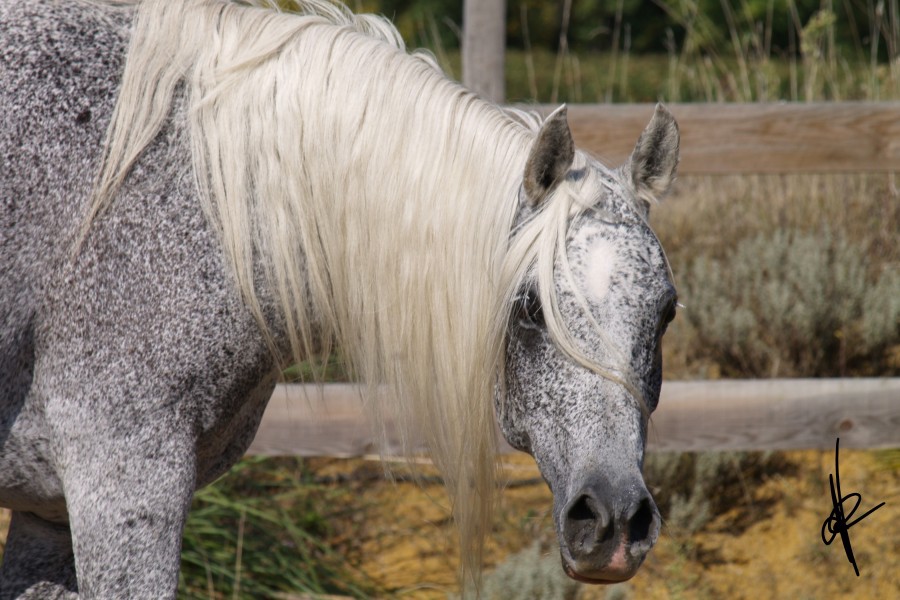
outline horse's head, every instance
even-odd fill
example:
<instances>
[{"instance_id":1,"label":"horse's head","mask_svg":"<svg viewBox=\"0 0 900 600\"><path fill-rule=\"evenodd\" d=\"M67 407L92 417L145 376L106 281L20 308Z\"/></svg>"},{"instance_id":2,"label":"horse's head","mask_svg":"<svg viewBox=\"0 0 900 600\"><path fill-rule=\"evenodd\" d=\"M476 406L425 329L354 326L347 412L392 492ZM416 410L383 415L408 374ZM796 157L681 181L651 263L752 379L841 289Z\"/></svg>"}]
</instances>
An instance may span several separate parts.
<instances>
[{"instance_id":1,"label":"horse's head","mask_svg":"<svg viewBox=\"0 0 900 600\"><path fill-rule=\"evenodd\" d=\"M536 218L546 218L546 226L558 227L555 250L542 262L540 251L518 292L509 327L504 390L496 402L502 431L511 445L533 455L554 496L553 514L565 571L575 579L595 583L621 582L633 576L659 535L660 516L641 474L649 415L658 402L661 383L661 339L675 312L676 294L664 251L646 221L650 198L664 194L672 182L678 159L679 129L670 113L659 106L627 163L613 172L575 152L564 109L556 112L542 125L528 159L522 191L520 229ZM556 217L546 217L543 204L560 201L564 192L578 198Z\"/></svg>"}]
</instances>

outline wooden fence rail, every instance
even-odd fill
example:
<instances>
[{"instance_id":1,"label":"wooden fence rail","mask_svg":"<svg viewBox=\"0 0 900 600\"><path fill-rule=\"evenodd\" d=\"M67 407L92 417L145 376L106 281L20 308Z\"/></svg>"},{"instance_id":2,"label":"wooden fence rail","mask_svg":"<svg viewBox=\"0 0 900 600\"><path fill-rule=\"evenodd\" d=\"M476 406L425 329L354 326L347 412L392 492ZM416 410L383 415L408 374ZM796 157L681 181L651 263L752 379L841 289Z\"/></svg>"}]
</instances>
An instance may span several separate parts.
<instances>
[{"instance_id":1,"label":"wooden fence rail","mask_svg":"<svg viewBox=\"0 0 900 600\"><path fill-rule=\"evenodd\" d=\"M856 379L732 380L664 383L660 404L652 419L648 447L652 451L773 450L779 449L832 448L838 435L844 448L900 447L900 378ZM279 386L272 397L255 440L249 449L250 454L347 457L377 454L379 449L364 412L357 389L353 385L330 384L323 387L294 385ZM384 454L397 454L400 449L397 436L390 436ZM512 451L504 444L503 451Z\"/></svg>"},{"instance_id":2,"label":"wooden fence rail","mask_svg":"<svg viewBox=\"0 0 900 600\"><path fill-rule=\"evenodd\" d=\"M900 172L900 102L840 102L836 103L673 104L668 106L678 121L682 137L680 174L696 174L812 173L819 172ZM632 150L637 136L653 114L653 104L612 105L569 105L569 121L577 145L614 166L622 163ZM547 114L556 107L538 106L538 111Z\"/></svg>"}]
</instances>

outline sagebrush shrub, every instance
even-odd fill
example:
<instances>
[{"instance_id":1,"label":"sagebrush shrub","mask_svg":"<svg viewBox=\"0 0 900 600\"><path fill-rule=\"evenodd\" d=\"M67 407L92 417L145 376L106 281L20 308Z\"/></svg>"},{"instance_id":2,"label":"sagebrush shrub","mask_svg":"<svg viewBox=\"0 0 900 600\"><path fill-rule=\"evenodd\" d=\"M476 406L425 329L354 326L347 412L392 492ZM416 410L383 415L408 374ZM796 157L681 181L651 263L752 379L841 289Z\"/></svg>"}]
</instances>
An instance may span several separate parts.
<instances>
[{"instance_id":1,"label":"sagebrush shrub","mask_svg":"<svg viewBox=\"0 0 900 600\"><path fill-rule=\"evenodd\" d=\"M719 515L736 509L753 519L755 508L749 491L773 475L793 472L794 467L782 452L716 452L694 453L652 452L647 454L644 466L645 479L662 516L667 531L672 534L691 536L702 529ZM740 520L736 515L732 520L732 526L736 526Z\"/></svg>"},{"instance_id":2,"label":"sagebrush shrub","mask_svg":"<svg viewBox=\"0 0 900 600\"><path fill-rule=\"evenodd\" d=\"M485 600L573 600L577 597L580 585L565 575L557 552L544 553L539 542L536 542L521 552L508 556L494 571L484 577L483 585L479 596Z\"/></svg>"},{"instance_id":3,"label":"sagebrush shrub","mask_svg":"<svg viewBox=\"0 0 900 600\"><path fill-rule=\"evenodd\" d=\"M879 272L869 272L865 249L830 231L811 233L794 230L780 230L744 239L722 257L698 256L680 271L685 318L696 331L700 343L695 351L717 362L725 375L752 377L801 376L836 376L896 373L896 365L891 364L890 349L900 344L900 273L889 263Z\"/></svg>"}]
</instances>

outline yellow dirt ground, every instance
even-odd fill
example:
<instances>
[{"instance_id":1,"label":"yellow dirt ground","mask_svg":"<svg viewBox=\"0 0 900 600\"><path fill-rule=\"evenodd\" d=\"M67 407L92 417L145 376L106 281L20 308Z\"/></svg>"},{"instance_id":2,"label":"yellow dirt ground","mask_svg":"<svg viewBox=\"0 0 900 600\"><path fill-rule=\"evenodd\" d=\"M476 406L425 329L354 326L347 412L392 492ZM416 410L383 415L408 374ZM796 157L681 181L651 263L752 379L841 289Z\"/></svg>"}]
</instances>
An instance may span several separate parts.
<instances>
[{"instance_id":1,"label":"yellow dirt ground","mask_svg":"<svg viewBox=\"0 0 900 600\"><path fill-rule=\"evenodd\" d=\"M719 516L697 534L686 537L668 526L637 577L619 587L620 597L658 599L779 598L802 599L837 598L851 594L856 598L900 598L900 470L877 459L873 452L841 451L841 484L843 493L860 492L864 496L856 517L880 502L887 503L849 531L861 576L856 578L838 539L828 547L821 540L821 527L832 508L827 475L833 471L833 453L809 451L787 453L788 460L798 468L790 476L776 475L749 492L752 502ZM420 487L408 482L375 482L364 491L360 503L366 513L364 530L360 532L362 570L401 598L446 599L448 592L455 592L455 547L439 485ZM549 552L555 553L550 512L551 498L545 484L534 480L540 477L529 456L517 456L504 460L512 487L504 491L485 559L487 572L509 554L525 548L538 538L545 542ZM324 472L337 469L346 473L361 466L357 461L326 461L315 467ZM581 587L579 600L606 599L610 588Z\"/></svg>"}]
</instances>

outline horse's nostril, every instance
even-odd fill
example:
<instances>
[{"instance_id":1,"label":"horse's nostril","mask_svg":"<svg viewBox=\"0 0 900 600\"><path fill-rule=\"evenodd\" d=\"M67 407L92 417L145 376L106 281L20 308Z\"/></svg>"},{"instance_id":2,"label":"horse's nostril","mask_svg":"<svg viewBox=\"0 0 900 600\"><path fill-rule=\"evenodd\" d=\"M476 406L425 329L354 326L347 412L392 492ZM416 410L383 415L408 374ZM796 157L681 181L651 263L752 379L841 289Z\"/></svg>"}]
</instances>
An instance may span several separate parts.
<instances>
[{"instance_id":1,"label":"horse's nostril","mask_svg":"<svg viewBox=\"0 0 900 600\"><path fill-rule=\"evenodd\" d=\"M591 521L595 519L596 515L589 505L587 496L582 494L570 507L568 513L568 517L570 521Z\"/></svg>"},{"instance_id":2,"label":"horse's nostril","mask_svg":"<svg viewBox=\"0 0 900 600\"><path fill-rule=\"evenodd\" d=\"M633 543L643 541L649 537L655 520L655 512L651 500L645 497L638 504L636 509L630 518L628 523L629 531L629 541Z\"/></svg>"},{"instance_id":3,"label":"horse's nostril","mask_svg":"<svg viewBox=\"0 0 900 600\"><path fill-rule=\"evenodd\" d=\"M584 552L590 552L595 544L605 542L613 537L615 529L612 525L609 510L590 493L586 493L579 496L571 503L565 514L566 518L564 530L567 541L574 547L578 547Z\"/></svg>"},{"instance_id":4,"label":"horse's nostril","mask_svg":"<svg viewBox=\"0 0 900 600\"><path fill-rule=\"evenodd\" d=\"M571 500L560 513L559 531L561 539L565 543L564 558L577 575L593 580L612 581L630 577L658 538L660 519L654 502L646 489L638 484L624 485L586 485L571 496ZM624 491L615 491L625 487Z\"/></svg>"}]
</instances>

